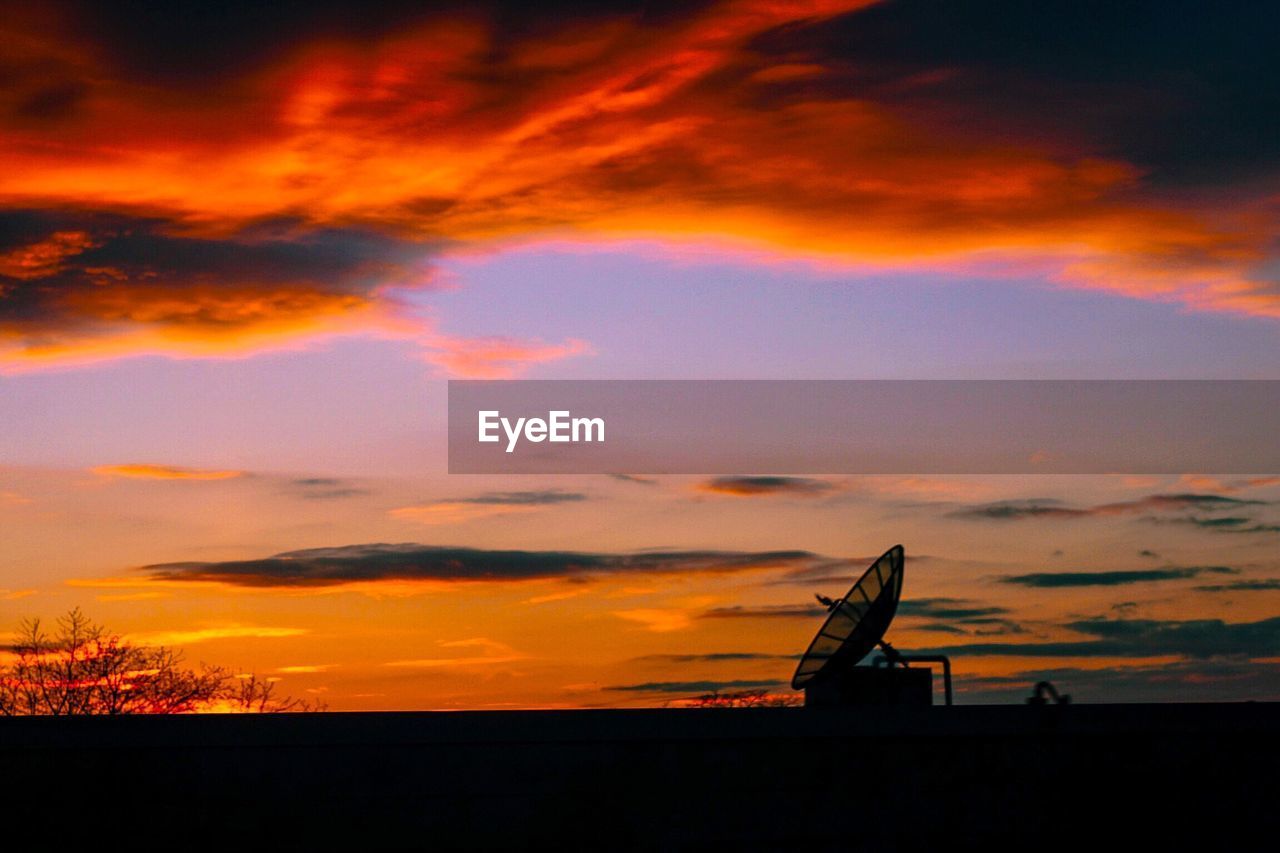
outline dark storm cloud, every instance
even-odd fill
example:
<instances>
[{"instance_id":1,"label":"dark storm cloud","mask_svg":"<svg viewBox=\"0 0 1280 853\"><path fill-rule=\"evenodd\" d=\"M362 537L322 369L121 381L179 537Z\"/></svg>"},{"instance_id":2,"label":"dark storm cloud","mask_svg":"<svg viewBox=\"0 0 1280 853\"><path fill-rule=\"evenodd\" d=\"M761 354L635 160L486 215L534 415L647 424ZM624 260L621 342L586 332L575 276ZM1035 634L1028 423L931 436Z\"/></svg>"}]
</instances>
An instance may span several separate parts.
<instances>
[{"instance_id":1,"label":"dark storm cloud","mask_svg":"<svg viewBox=\"0 0 1280 853\"><path fill-rule=\"evenodd\" d=\"M305 229L289 219L258 223L227 236L205 237L186 234L182 223L161 218L99 213L69 213L39 210L0 210L0 331L38 346L116 324L157 327L214 337L358 308L374 299L376 289L389 284L422 285L431 247L357 229Z\"/></svg>"},{"instance_id":2,"label":"dark storm cloud","mask_svg":"<svg viewBox=\"0 0 1280 853\"><path fill-rule=\"evenodd\" d=\"M1209 512L1234 510L1244 507L1268 505L1266 501L1235 498L1214 494L1178 493L1150 495L1133 501L1114 502L1086 507L1070 507L1057 500L1047 498L1004 501L962 508L949 513L949 517L981 520L1014 521L1037 518L1054 519L1069 519L1194 510Z\"/></svg>"},{"instance_id":3,"label":"dark storm cloud","mask_svg":"<svg viewBox=\"0 0 1280 853\"><path fill-rule=\"evenodd\" d=\"M52 81L37 85L19 95L14 101L11 108L11 116L19 120L54 121L64 119L73 115L78 106L89 91L89 86L81 81Z\"/></svg>"},{"instance_id":4,"label":"dark storm cloud","mask_svg":"<svg viewBox=\"0 0 1280 853\"><path fill-rule=\"evenodd\" d=\"M900 602L898 611L901 615L929 620L923 624L912 626L913 630L921 630L941 633L968 634L979 636L1010 635L1026 633L1026 629L1014 620L1007 617L1008 609L1000 606L980 605L970 601L948 598L926 598Z\"/></svg>"},{"instance_id":5,"label":"dark storm cloud","mask_svg":"<svg viewBox=\"0 0 1280 853\"><path fill-rule=\"evenodd\" d=\"M639 485L643 485L648 486L657 485L657 480L648 477L626 474L609 474L607 476L620 482L624 482Z\"/></svg>"},{"instance_id":6,"label":"dark storm cloud","mask_svg":"<svg viewBox=\"0 0 1280 853\"><path fill-rule=\"evenodd\" d=\"M1151 495L1136 501L1105 504L1092 508L1094 512L1102 513L1150 510L1165 510L1170 511L1186 509L1211 510L1233 509L1238 507L1267 505L1267 501L1236 498L1214 494L1192 493Z\"/></svg>"},{"instance_id":7,"label":"dark storm cloud","mask_svg":"<svg viewBox=\"0 0 1280 853\"><path fill-rule=\"evenodd\" d=\"M720 551L638 552L623 554L551 551L492 550L405 544L367 544L286 552L257 560L165 563L141 567L153 579L171 581L209 581L248 587L327 587L360 582L432 580L441 581L512 581L546 578L582 579L609 574L727 573L801 563L815 558L804 551L739 552Z\"/></svg>"},{"instance_id":8,"label":"dark storm cloud","mask_svg":"<svg viewBox=\"0 0 1280 853\"><path fill-rule=\"evenodd\" d=\"M825 20L819 16L763 31L750 42L748 54L760 66L816 67L824 73L778 77L771 98L854 98L892 104L906 116L959 130L981 127L1013 141L1072 143L1138 163L1159 180L1174 182L1232 179L1271 171L1280 151L1280 89L1268 83L1280 78L1280 12L1273 3L1209 4L1184 0L1053 0L1032 4L1011 0L982 0L954 4L917 0L893 0ZM68 38L94 44L96 54L127 80L171 86L205 86L261 71L279 57L324 40L377 41L448 16L485 25L492 33L484 58L496 62L517 42L617 18L644 29L672 29L699 16L711 4L700 2L415 3L410 0L152 3L127 0L109 4L82 2L56 4ZM75 81L54 81L26 96L31 112L59 113L76 101Z\"/></svg>"},{"instance_id":9,"label":"dark storm cloud","mask_svg":"<svg viewBox=\"0 0 1280 853\"><path fill-rule=\"evenodd\" d=\"M1182 524L1219 533L1252 534L1263 533L1280 533L1280 525L1260 522L1253 518L1240 516L1218 517L1197 517L1194 516L1168 520L1168 523Z\"/></svg>"},{"instance_id":10,"label":"dark storm cloud","mask_svg":"<svg viewBox=\"0 0 1280 853\"><path fill-rule=\"evenodd\" d=\"M1189 517L1175 520L1176 523L1184 523L1199 527L1222 530L1239 529L1253 525L1253 520L1247 517L1236 516L1214 518L1198 517Z\"/></svg>"},{"instance_id":11,"label":"dark storm cloud","mask_svg":"<svg viewBox=\"0 0 1280 853\"><path fill-rule=\"evenodd\" d=\"M72 31L99 44L113 65L129 78L176 85L205 83L256 70L284 52L322 35L375 38L425 18L426 3L380 1L361 4L326 0L261 3L249 2L211 2L151 3L144 0L119 0L110 4L84 2L64 4L75 10L77 24Z\"/></svg>"},{"instance_id":12,"label":"dark storm cloud","mask_svg":"<svg viewBox=\"0 0 1280 853\"><path fill-rule=\"evenodd\" d=\"M1077 518L1089 515L1087 510L1063 506L1061 502L1053 499L1024 499L1026 500L1004 501L968 507L948 513L949 517L989 520L1020 520L1030 518Z\"/></svg>"},{"instance_id":13,"label":"dark storm cloud","mask_svg":"<svg viewBox=\"0 0 1280 853\"><path fill-rule=\"evenodd\" d=\"M1091 572L1034 573L1004 577L999 580L1004 583L1039 588L1054 588L1100 586L1117 586L1141 583L1188 579L1204 574L1238 574L1240 570L1224 566L1206 566L1202 567L1174 567L1163 569Z\"/></svg>"},{"instance_id":14,"label":"dark storm cloud","mask_svg":"<svg viewBox=\"0 0 1280 853\"><path fill-rule=\"evenodd\" d=\"M75 2L62 4L72 10L73 32L100 45L113 65L133 79L180 85L201 85L260 70L279 56L318 41L337 38L373 42L448 16L492 25L495 35L490 51L500 56L510 41L620 15L639 25L655 26L695 14L708 3L665 0L586 2L582 0L548 0L537 4L467 0L444 4L405 0L288 0L266 3L243 0L189 0L179 3L155 3L144 0L120 0L114 3Z\"/></svg>"},{"instance_id":15,"label":"dark storm cloud","mask_svg":"<svg viewBox=\"0 0 1280 853\"><path fill-rule=\"evenodd\" d=\"M449 503L461 503L491 506L540 506L579 502L587 500L587 494L557 490L530 490L524 491L492 492L472 497L453 499Z\"/></svg>"},{"instance_id":16,"label":"dark storm cloud","mask_svg":"<svg viewBox=\"0 0 1280 853\"><path fill-rule=\"evenodd\" d=\"M168 271L190 275L225 275L227 270L236 270L247 279L324 281L326 274L345 280L363 265L368 269L364 284L383 281L388 265L416 257L418 244L407 244L371 231L332 229L308 229L299 220L277 219L250 224L224 239L184 236L185 222L150 216L132 217L121 214L9 209L0 211L0 253L43 241L55 233L83 232L91 245L63 261L63 268L101 267L150 270L157 276Z\"/></svg>"},{"instance_id":17,"label":"dark storm cloud","mask_svg":"<svg viewBox=\"0 0 1280 853\"><path fill-rule=\"evenodd\" d=\"M829 492L834 488L832 484L821 480L797 477L767 476L730 476L716 478L700 484L701 491L745 497L780 495L814 496Z\"/></svg>"},{"instance_id":18,"label":"dark storm cloud","mask_svg":"<svg viewBox=\"0 0 1280 853\"><path fill-rule=\"evenodd\" d=\"M1280 590L1280 579L1273 578L1265 579L1240 580L1222 584L1196 586L1197 591L1215 592L1254 591L1256 592Z\"/></svg>"},{"instance_id":19,"label":"dark storm cloud","mask_svg":"<svg viewBox=\"0 0 1280 853\"><path fill-rule=\"evenodd\" d=\"M913 628L916 630L937 633L944 633L962 635L966 635L968 632L961 628L951 625L943 623L931 623Z\"/></svg>"},{"instance_id":20,"label":"dark storm cloud","mask_svg":"<svg viewBox=\"0 0 1280 853\"><path fill-rule=\"evenodd\" d=\"M1191 620L1089 619L1067 623L1064 627L1094 637L1088 640L1016 643L981 643L943 647L928 650L933 653L961 656L1062 657L1148 657L1177 656L1189 658L1208 658L1222 656L1265 658L1280 655L1280 616L1249 623L1229 623L1216 619Z\"/></svg>"},{"instance_id":21,"label":"dark storm cloud","mask_svg":"<svg viewBox=\"0 0 1280 853\"><path fill-rule=\"evenodd\" d=\"M996 636L1017 635L1030 633L1027 629L1015 621L1006 619L998 620L972 620L967 624L974 626L971 633L975 636Z\"/></svg>"},{"instance_id":22,"label":"dark storm cloud","mask_svg":"<svg viewBox=\"0 0 1280 853\"><path fill-rule=\"evenodd\" d=\"M946 633L984 635L1025 634L1025 628L1006 616L1008 609L995 606L982 606L958 599L935 598L901 601L898 610L899 615L929 620L921 625L912 625L913 629ZM724 619L787 619L812 620L824 618L829 612L825 605L800 603L785 605L737 605L714 608L703 613L703 618Z\"/></svg>"},{"instance_id":23,"label":"dark storm cloud","mask_svg":"<svg viewBox=\"0 0 1280 853\"><path fill-rule=\"evenodd\" d=\"M822 90L893 103L905 114L938 127L975 128L1030 143L1070 142L1139 164L1156 183L1228 182L1273 172L1280 150L1280 50L1280 6L1264 2L1211 4L1189 0L1141 0L1119 3L1108 0L1049 0L1033 4L1012 0L941 3L930 0L898 0L877 4L830 22L785 28L759 37L754 45L761 54L828 68ZM787 87L799 94L813 85L801 80Z\"/></svg>"},{"instance_id":24,"label":"dark storm cloud","mask_svg":"<svg viewBox=\"0 0 1280 853\"><path fill-rule=\"evenodd\" d=\"M310 477L291 480L288 484L289 492L294 496L307 500L335 500L363 496L371 494L370 490L343 479L323 477Z\"/></svg>"},{"instance_id":25,"label":"dark storm cloud","mask_svg":"<svg viewBox=\"0 0 1280 853\"><path fill-rule=\"evenodd\" d=\"M714 608L703 613L703 618L798 618L809 619L825 616L828 608L815 604L790 605L730 606Z\"/></svg>"},{"instance_id":26,"label":"dark storm cloud","mask_svg":"<svg viewBox=\"0 0 1280 853\"><path fill-rule=\"evenodd\" d=\"M904 600L899 603L898 612L904 615L935 619L968 622L978 619L997 617L1007 613L1007 608L996 606L981 606L964 600L948 598L923 598L925 599Z\"/></svg>"},{"instance_id":27,"label":"dark storm cloud","mask_svg":"<svg viewBox=\"0 0 1280 853\"><path fill-rule=\"evenodd\" d=\"M721 652L717 653L689 654L662 654L648 655L632 659L633 663L657 662L667 664L703 663L778 660L797 660L801 655L785 655L749 652Z\"/></svg>"}]
</instances>

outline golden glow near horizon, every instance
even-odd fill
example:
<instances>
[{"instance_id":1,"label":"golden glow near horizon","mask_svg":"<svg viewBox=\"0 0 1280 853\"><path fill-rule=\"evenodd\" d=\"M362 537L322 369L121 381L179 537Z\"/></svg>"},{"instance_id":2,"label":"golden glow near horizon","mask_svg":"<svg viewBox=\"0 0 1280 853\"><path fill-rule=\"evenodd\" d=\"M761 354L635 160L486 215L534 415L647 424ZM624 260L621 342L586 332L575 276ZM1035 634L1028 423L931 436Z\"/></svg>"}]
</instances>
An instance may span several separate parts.
<instances>
[{"instance_id":1,"label":"golden glow near horizon","mask_svg":"<svg viewBox=\"0 0 1280 853\"><path fill-rule=\"evenodd\" d=\"M1016 693L1048 670L1116 679L1210 679L1213 671L1159 633L1226 608L1232 624L1267 624L1275 604L1240 584L1276 572L1265 547L1236 550L1231 565L1216 564L1203 536L1104 509L1159 489L1185 488L1175 477L1137 484L1121 478L829 478L823 495L708 492L699 480L670 477L639 485L609 478L572 478L590 500L527 504L521 513L460 518L428 526L391 508L378 517L362 510L396 502L371 495L300 515L271 476L217 480L132 480L127 504L100 488L74 487L77 475L28 472L30 501L3 509L21 539L37 540L56 529L64 536L43 567L14 579L35 589L28 597L0 604L5 617L55 613L76 603L136 641L179 645L191 661L206 660L280 679L285 692L325 700L334 709L624 706L676 703L713 689L781 691L822 615L811 594L840 595L884 536L886 512L909 545L903 607L890 633L900 649L953 648L962 701ZM955 517L957 507L1020 506L1024 495L1066 480L1074 503L1100 510L1091 517L972 522ZM230 497L198 493L233 489L239 516L214 525L220 545L190 532L191 509L222 504ZM1213 494L1249 502L1275 494L1271 478L1217 483ZM1109 648L1105 622L1137 614L1150 629L1124 649ZM437 559L433 545L333 548L334 541L470 543ZM118 522L100 519L110 505L116 517L153 517L155 535L142 540ZM1134 529L1160 542L1160 556L1138 556ZM1055 587L1038 574L1099 574L1094 585L1077 578ZM66 521L99 517L98 527L69 534ZM249 541L288 541L298 547L283 555ZM707 550L757 556L728 560L706 556ZM867 541L868 556L846 553L853 541ZM440 479L418 484L426 492L450 488ZM1166 507L1153 512L1171 521L1182 513ZM1044 549L1045 540L1064 546L1057 556ZM986 647L1009 642L1008 655ZM409 548L407 560L387 559Z\"/></svg>"}]
</instances>

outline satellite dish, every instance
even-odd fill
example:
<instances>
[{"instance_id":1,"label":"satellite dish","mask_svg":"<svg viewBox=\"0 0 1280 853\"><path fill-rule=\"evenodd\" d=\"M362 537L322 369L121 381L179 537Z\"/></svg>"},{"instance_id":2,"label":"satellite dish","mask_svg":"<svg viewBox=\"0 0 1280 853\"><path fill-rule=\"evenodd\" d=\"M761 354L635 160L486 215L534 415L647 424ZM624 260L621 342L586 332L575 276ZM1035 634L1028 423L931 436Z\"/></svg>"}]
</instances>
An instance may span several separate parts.
<instances>
[{"instance_id":1,"label":"satellite dish","mask_svg":"<svg viewBox=\"0 0 1280 853\"><path fill-rule=\"evenodd\" d=\"M830 613L802 658L792 680L792 689L800 690L855 665L880 644L896 612L903 582L904 550L901 545L896 545L877 558L843 598L828 602Z\"/></svg>"}]
</instances>

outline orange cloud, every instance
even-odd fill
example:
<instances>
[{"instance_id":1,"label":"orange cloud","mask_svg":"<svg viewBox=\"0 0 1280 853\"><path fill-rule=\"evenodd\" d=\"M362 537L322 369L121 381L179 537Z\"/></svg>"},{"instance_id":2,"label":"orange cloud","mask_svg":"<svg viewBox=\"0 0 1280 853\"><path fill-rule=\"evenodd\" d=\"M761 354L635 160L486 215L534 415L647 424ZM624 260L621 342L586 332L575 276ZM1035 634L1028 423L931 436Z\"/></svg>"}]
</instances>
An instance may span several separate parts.
<instances>
[{"instance_id":1,"label":"orange cloud","mask_svg":"<svg viewBox=\"0 0 1280 853\"><path fill-rule=\"evenodd\" d=\"M974 500L988 496L996 490L992 483L951 477L889 476L867 476L858 478L853 481L859 488L878 495L951 500Z\"/></svg>"},{"instance_id":2,"label":"orange cloud","mask_svg":"<svg viewBox=\"0 0 1280 853\"><path fill-rule=\"evenodd\" d=\"M280 638L300 636L309 632L305 629L299 628L230 624L204 628L146 632L130 634L129 639L140 644L149 645L183 646L210 641L228 639L263 638Z\"/></svg>"},{"instance_id":3,"label":"orange cloud","mask_svg":"<svg viewBox=\"0 0 1280 853\"><path fill-rule=\"evenodd\" d=\"M755 497L780 495L810 497L831 493L836 487L826 480L798 477L770 476L728 476L717 478L698 484L696 488L702 492L740 497Z\"/></svg>"},{"instance_id":4,"label":"orange cloud","mask_svg":"<svg viewBox=\"0 0 1280 853\"><path fill-rule=\"evenodd\" d=\"M638 623L648 630L658 633L666 633L688 629L693 623L693 614L686 610L680 609L658 608L639 608L613 612L615 616L630 621Z\"/></svg>"},{"instance_id":5,"label":"orange cloud","mask_svg":"<svg viewBox=\"0 0 1280 853\"><path fill-rule=\"evenodd\" d=\"M576 589L557 592L531 597L520 602L521 604L532 605L536 605L566 600L578 597L587 593L587 589Z\"/></svg>"},{"instance_id":6,"label":"orange cloud","mask_svg":"<svg viewBox=\"0 0 1280 853\"><path fill-rule=\"evenodd\" d=\"M191 480L206 481L231 479L245 476L245 472L236 470L217 470L188 468L165 465L138 463L98 466L92 469L93 473L103 476L137 479L178 480Z\"/></svg>"},{"instance_id":7,"label":"orange cloud","mask_svg":"<svg viewBox=\"0 0 1280 853\"><path fill-rule=\"evenodd\" d=\"M476 649L478 654L454 657L407 659L387 662L382 666L398 668L427 669L480 668L526 660L529 657L504 643L481 637L462 640L438 642L441 648Z\"/></svg>"},{"instance_id":8,"label":"orange cloud","mask_svg":"<svg viewBox=\"0 0 1280 853\"><path fill-rule=\"evenodd\" d=\"M58 231L39 241L0 254L0 275L21 280L41 278L60 270L65 259L73 256L92 246L93 242L89 235L82 231ZM5 292L0 286L0 297Z\"/></svg>"},{"instance_id":9,"label":"orange cloud","mask_svg":"<svg viewBox=\"0 0 1280 853\"><path fill-rule=\"evenodd\" d=\"M473 339L434 335L427 340L429 348L424 357L428 362L446 370L449 375L465 378L505 378L517 375L529 366L583 354L588 354L592 351L588 342L572 339L560 344L546 344L539 341L524 341L508 338L485 338Z\"/></svg>"},{"instance_id":10,"label":"orange cloud","mask_svg":"<svg viewBox=\"0 0 1280 853\"><path fill-rule=\"evenodd\" d=\"M514 506L486 505L448 501L437 503L409 506L393 509L389 513L392 517L430 525L462 523L482 518L518 512L527 512L537 510L535 506Z\"/></svg>"},{"instance_id":11,"label":"orange cloud","mask_svg":"<svg viewBox=\"0 0 1280 853\"><path fill-rule=\"evenodd\" d=\"M1263 488L1280 484L1280 477L1274 476L1264 476L1244 478L1230 481L1225 481L1216 477L1199 474L1184 474L1179 477L1177 482L1178 486L1228 494L1255 488Z\"/></svg>"},{"instance_id":12,"label":"orange cloud","mask_svg":"<svg viewBox=\"0 0 1280 853\"><path fill-rule=\"evenodd\" d=\"M142 591L134 593L110 594L102 594L95 596L98 601L107 602L122 602L144 600L150 600L170 597L169 593L161 591Z\"/></svg>"},{"instance_id":13,"label":"orange cloud","mask_svg":"<svg viewBox=\"0 0 1280 853\"><path fill-rule=\"evenodd\" d=\"M491 492L479 495L397 508L390 511L392 517L428 524L460 523L481 518L518 512L528 512L548 507L585 501L588 496L582 493L553 489L498 492Z\"/></svg>"}]
</instances>

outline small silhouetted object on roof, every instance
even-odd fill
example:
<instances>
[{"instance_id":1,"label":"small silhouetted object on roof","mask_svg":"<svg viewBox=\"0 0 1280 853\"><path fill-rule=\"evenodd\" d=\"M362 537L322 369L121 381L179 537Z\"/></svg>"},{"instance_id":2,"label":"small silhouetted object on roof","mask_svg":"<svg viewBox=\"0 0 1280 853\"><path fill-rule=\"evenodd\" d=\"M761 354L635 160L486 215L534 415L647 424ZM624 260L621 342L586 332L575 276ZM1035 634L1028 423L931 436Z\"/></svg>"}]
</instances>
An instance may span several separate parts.
<instances>
[{"instance_id":1,"label":"small silhouetted object on roof","mask_svg":"<svg viewBox=\"0 0 1280 853\"><path fill-rule=\"evenodd\" d=\"M818 600L828 607L829 614L801 660L792 681L793 689L805 691L807 708L872 704L883 705L932 705L932 671L924 667L910 667L911 663L940 663L943 668L946 705L952 704L950 661L944 656L914 656L901 654L883 638L896 612L902 589L905 555L902 545L895 545L875 561L843 597L835 600L819 595ZM870 667L858 664L878 646L882 652Z\"/></svg>"},{"instance_id":2,"label":"small silhouetted object on roof","mask_svg":"<svg viewBox=\"0 0 1280 853\"><path fill-rule=\"evenodd\" d=\"M1027 704L1037 706L1048 705L1051 698L1054 704L1063 705L1070 704L1071 700L1070 695L1059 693L1050 681L1040 681L1035 685L1032 696L1028 697Z\"/></svg>"}]
</instances>

